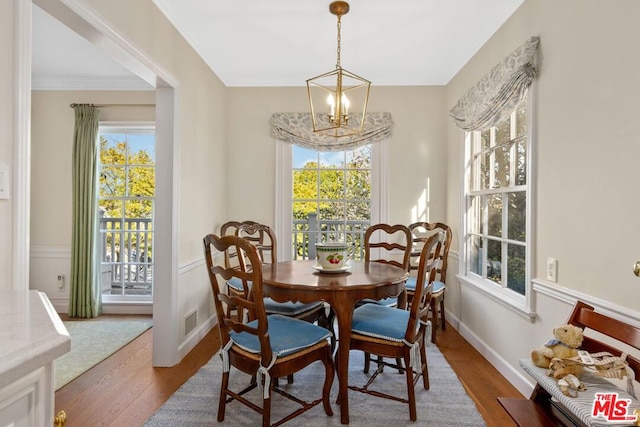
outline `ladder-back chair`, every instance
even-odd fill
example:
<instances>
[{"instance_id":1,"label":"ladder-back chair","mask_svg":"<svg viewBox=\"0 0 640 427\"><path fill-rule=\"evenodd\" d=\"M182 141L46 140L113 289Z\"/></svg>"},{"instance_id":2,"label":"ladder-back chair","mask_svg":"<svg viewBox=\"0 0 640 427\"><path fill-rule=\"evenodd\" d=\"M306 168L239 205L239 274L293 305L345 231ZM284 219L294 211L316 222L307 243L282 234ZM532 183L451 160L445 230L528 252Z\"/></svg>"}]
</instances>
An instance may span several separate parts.
<instances>
[{"instance_id":1,"label":"ladder-back chair","mask_svg":"<svg viewBox=\"0 0 640 427\"><path fill-rule=\"evenodd\" d=\"M278 393L301 406L282 419L277 424L288 421L322 402L327 416L333 415L330 403L330 391L335 371L329 340L330 332L323 328L305 321L276 314L267 315L262 295L262 261L255 246L246 239L232 235L220 237L210 234L203 239L206 264L213 293L221 340L221 355L223 368L217 420L224 421L226 404L235 399L262 414L262 423L264 427L271 425L271 397L274 392ZM311 402L304 402L279 389L274 383L276 378L292 375L315 361L321 361L325 368L325 377L321 397ZM229 378L231 365L251 377L249 386L240 391L229 390ZM225 252L230 249L239 254L239 266L227 267L214 262L214 251ZM243 293L227 294L221 291L230 279L237 279L242 283ZM244 395L257 387L261 388L262 403L261 407L248 400ZM252 321L246 323L231 314L234 309L248 313Z\"/></svg>"},{"instance_id":2,"label":"ladder-back chair","mask_svg":"<svg viewBox=\"0 0 640 427\"><path fill-rule=\"evenodd\" d=\"M378 356L378 367L366 384L361 387L349 385L349 389L409 404L410 420L417 420L415 389L413 389L422 375L424 389L429 389L428 369L425 342L429 322L428 314L431 297L432 283L435 277L437 261L444 239L443 232L432 236L426 241L422 250L413 299L408 310L399 309L375 304L366 304L354 310L350 348ZM387 366L402 370L402 366L384 361L383 358L401 359L404 363L407 389L407 398L392 395L369 389L376 377L383 371L383 367Z\"/></svg>"},{"instance_id":3,"label":"ladder-back chair","mask_svg":"<svg viewBox=\"0 0 640 427\"><path fill-rule=\"evenodd\" d=\"M415 222L408 226L412 233L413 247L411 254L410 271L416 271L418 268L422 246L432 234L439 232L444 232L445 234L442 250L439 256L439 262L436 268L436 276L433 284L432 297L430 308L432 313L431 318L433 326L431 333L431 342L436 343L436 332L439 323L443 331L446 327L444 304L448 256L449 251L452 239L452 232L450 227L444 223L436 222L432 223L426 222ZM407 297L409 301L413 297L416 281L416 276L410 276L407 280L406 285Z\"/></svg>"}]
</instances>

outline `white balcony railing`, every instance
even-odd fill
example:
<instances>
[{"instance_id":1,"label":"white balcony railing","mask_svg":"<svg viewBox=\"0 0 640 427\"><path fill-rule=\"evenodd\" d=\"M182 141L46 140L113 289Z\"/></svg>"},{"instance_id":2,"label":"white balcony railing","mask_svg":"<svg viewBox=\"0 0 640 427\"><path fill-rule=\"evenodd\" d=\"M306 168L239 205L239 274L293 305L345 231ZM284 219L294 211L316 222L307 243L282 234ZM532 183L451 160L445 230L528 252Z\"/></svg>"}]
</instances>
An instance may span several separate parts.
<instances>
[{"instance_id":1,"label":"white balcony railing","mask_svg":"<svg viewBox=\"0 0 640 427\"><path fill-rule=\"evenodd\" d=\"M108 295L119 295L123 296L136 295L152 295L153 287L153 264L152 257L153 249L152 245L153 239L152 219L142 218L110 218L100 217L100 249L99 253L101 266L101 272L100 277L102 293Z\"/></svg>"},{"instance_id":2,"label":"white balcony railing","mask_svg":"<svg viewBox=\"0 0 640 427\"><path fill-rule=\"evenodd\" d=\"M307 220L293 220L292 243L292 247L293 259L315 259L315 242L345 242L354 246L354 259L359 260L364 259L364 235L370 224L370 220L318 220L317 213L310 213Z\"/></svg>"}]
</instances>

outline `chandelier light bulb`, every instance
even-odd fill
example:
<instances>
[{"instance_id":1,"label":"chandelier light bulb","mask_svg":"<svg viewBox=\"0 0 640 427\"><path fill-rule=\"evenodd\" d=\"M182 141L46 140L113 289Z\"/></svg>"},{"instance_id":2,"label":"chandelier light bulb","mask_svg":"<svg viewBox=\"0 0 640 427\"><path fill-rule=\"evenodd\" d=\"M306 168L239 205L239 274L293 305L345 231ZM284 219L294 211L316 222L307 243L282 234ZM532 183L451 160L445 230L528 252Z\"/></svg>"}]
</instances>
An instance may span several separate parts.
<instances>
[{"instance_id":1,"label":"chandelier light bulb","mask_svg":"<svg viewBox=\"0 0 640 427\"><path fill-rule=\"evenodd\" d=\"M327 104L328 104L330 108L330 113L328 114L332 117L336 116L335 115L335 102L334 98L332 94L328 94L327 97Z\"/></svg>"}]
</instances>

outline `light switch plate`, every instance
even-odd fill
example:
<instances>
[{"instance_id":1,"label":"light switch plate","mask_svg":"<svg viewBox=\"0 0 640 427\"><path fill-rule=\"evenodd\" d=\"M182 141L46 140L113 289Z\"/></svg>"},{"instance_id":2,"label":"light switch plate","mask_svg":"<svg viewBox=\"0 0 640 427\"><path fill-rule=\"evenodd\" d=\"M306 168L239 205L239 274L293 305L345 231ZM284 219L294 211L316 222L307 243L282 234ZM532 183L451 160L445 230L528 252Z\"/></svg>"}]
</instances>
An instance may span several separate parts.
<instances>
[{"instance_id":1,"label":"light switch plate","mask_svg":"<svg viewBox=\"0 0 640 427\"><path fill-rule=\"evenodd\" d=\"M10 180L9 179L9 166L6 164L0 163L0 199L9 199Z\"/></svg>"},{"instance_id":2,"label":"light switch plate","mask_svg":"<svg viewBox=\"0 0 640 427\"><path fill-rule=\"evenodd\" d=\"M558 260L553 258L547 258L547 272L546 276L547 280L554 282L557 282L557 278Z\"/></svg>"}]
</instances>

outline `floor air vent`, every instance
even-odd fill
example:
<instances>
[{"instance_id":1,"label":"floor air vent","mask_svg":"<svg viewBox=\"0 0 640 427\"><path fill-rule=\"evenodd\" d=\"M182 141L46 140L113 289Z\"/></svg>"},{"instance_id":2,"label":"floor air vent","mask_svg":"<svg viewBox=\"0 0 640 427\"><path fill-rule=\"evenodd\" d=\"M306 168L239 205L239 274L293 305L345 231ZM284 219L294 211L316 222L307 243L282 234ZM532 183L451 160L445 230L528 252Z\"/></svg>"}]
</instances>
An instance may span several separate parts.
<instances>
[{"instance_id":1,"label":"floor air vent","mask_svg":"<svg viewBox=\"0 0 640 427\"><path fill-rule=\"evenodd\" d=\"M196 328L197 324L197 309L198 308L194 309L189 313L185 316L185 335L187 335Z\"/></svg>"}]
</instances>

